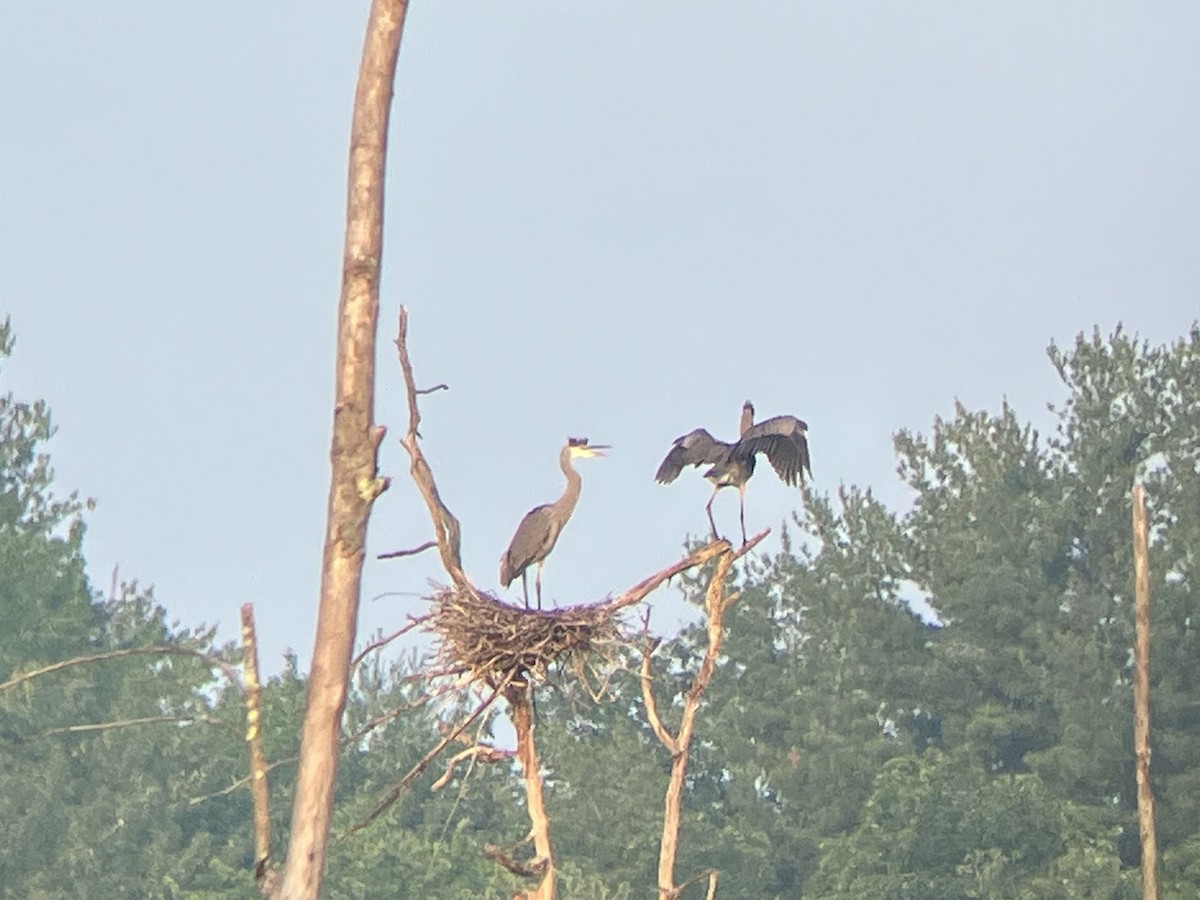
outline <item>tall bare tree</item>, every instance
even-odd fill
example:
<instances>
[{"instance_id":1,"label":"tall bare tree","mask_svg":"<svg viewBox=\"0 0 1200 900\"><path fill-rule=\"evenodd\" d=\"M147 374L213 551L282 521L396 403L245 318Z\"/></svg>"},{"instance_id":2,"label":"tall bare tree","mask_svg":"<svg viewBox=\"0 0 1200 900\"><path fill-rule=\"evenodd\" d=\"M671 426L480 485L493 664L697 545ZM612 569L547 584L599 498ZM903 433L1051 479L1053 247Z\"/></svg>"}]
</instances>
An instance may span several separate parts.
<instances>
[{"instance_id":1,"label":"tall bare tree","mask_svg":"<svg viewBox=\"0 0 1200 900\"><path fill-rule=\"evenodd\" d=\"M377 475L378 450L384 431L374 424L374 373L382 248L384 187L388 127L397 58L407 10L407 0L372 0L355 98L351 136L343 275L339 306L334 417L331 456L331 476L318 617L286 864L274 894L288 900L315 900L319 895L332 809L341 722L347 696L352 650L356 634L367 525L373 502L387 488L387 480Z\"/></svg>"}]
</instances>

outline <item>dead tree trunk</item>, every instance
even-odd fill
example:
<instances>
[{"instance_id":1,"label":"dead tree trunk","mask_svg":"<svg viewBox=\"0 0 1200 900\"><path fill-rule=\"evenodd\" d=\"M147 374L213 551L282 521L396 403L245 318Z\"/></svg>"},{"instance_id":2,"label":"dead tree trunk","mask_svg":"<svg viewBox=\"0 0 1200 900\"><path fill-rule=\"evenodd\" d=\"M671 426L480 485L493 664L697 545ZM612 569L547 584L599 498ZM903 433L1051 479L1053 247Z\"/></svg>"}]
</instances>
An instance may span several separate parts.
<instances>
[{"instance_id":1,"label":"dead tree trunk","mask_svg":"<svg viewBox=\"0 0 1200 900\"><path fill-rule=\"evenodd\" d=\"M329 831L342 716L345 705L355 636L368 520L373 502L388 485L377 473L377 454L384 430L374 425L374 371L382 246L384 182L389 117L397 57L407 9L407 0L372 0L355 98L351 138L346 229L342 287L339 305L331 481L323 559L320 604L302 736L288 855L278 894L287 900L315 900L319 895Z\"/></svg>"},{"instance_id":2,"label":"dead tree trunk","mask_svg":"<svg viewBox=\"0 0 1200 900\"><path fill-rule=\"evenodd\" d=\"M1142 855L1141 862L1144 900L1157 900L1157 850L1154 817L1154 800L1150 776L1151 755L1149 694L1150 690L1150 589L1148 555L1148 532L1143 485L1138 484L1133 487L1133 532L1135 575L1135 627L1134 728L1137 798Z\"/></svg>"},{"instance_id":3,"label":"dead tree trunk","mask_svg":"<svg viewBox=\"0 0 1200 900\"><path fill-rule=\"evenodd\" d=\"M765 530L754 537L736 552L727 547L719 557L706 592L705 601L707 644L702 662L691 687L685 694L679 728L675 735L671 734L661 720L653 691L651 672L651 656L658 643L647 645L643 653L641 672L641 686L648 720L655 734L671 755L671 771L664 800L664 813L658 870L658 892L661 900L674 900L685 885L698 878L707 878L709 882L709 896L715 895L718 874L712 870L704 871L681 885L675 884L675 866L678 850L682 798L695 722L701 699L715 671L723 641L725 612L739 595L726 595L725 586L732 563L755 546L769 533Z\"/></svg>"},{"instance_id":4,"label":"dead tree trunk","mask_svg":"<svg viewBox=\"0 0 1200 900\"><path fill-rule=\"evenodd\" d=\"M271 850L268 795L267 766L262 745L261 697L262 687L259 673L257 641L253 605L248 603L241 607L241 632L243 651L244 703L246 708L246 739L249 763L250 788L253 806L255 859L255 878L261 889L269 890L267 875Z\"/></svg>"},{"instance_id":5,"label":"dead tree trunk","mask_svg":"<svg viewBox=\"0 0 1200 900\"><path fill-rule=\"evenodd\" d=\"M522 768L531 826L530 834L534 842L535 856L529 867L542 874L537 887L518 895L526 900L554 900L556 876L549 827L549 818L545 806L540 765L534 737L534 720L530 689L525 685L514 685L507 689L506 695L517 740L517 756Z\"/></svg>"}]
</instances>

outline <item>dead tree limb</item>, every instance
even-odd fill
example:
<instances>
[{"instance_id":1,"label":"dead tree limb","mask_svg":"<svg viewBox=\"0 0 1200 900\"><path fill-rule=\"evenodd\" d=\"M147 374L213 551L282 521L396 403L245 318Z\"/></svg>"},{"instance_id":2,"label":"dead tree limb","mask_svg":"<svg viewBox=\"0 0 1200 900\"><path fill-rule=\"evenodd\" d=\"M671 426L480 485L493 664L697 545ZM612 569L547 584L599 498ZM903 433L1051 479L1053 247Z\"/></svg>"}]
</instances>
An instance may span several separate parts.
<instances>
[{"instance_id":1,"label":"dead tree limb","mask_svg":"<svg viewBox=\"0 0 1200 900\"><path fill-rule=\"evenodd\" d=\"M355 732L345 736L341 742L341 749L358 746L360 741L372 731L388 723L404 712L425 704L429 698L422 697L389 712L375 717L361 727ZM192 806L225 796L250 784L251 780L250 776L246 776L213 793L189 799L188 805ZM273 761L264 769L268 774L275 769L287 765L297 763L299 759L298 754ZM463 673L452 671L440 671L402 678L400 683L427 677L433 678L457 675Z\"/></svg>"},{"instance_id":2,"label":"dead tree limb","mask_svg":"<svg viewBox=\"0 0 1200 900\"><path fill-rule=\"evenodd\" d=\"M389 635L370 642L352 660L351 667L355 668L362 662L364 658L372 652L385 646L397 638L407 633L411 630L428 621L429 615L417 617L410 617L409 623Z\"/></svg>"},{"instance_id":3,"label":"dead tree limb","mask_svg":"<svg viewBox=\"0 0 1200 900\"><path fill-rule=\"evenodd\" d=\"M515 876L530 879L539 877L544 867L518 861L514 859L497 846L490 844L485 844L483 848L483 854L485 858L492 860ZM518 899L527 896L525 893L516 894Z\"/></svg>"},{"instance_id":4,"label":"dead tree limb","mask_svg":"<svg viewBox=\"0 0 1200 900\"><path fill-rule=\"evenodd\" d=\"M401 306L397 336L395 341L406 386L409 415L409 428L401 442L411 458L410 474L426 502L434 526L437 543L444 567L456 586L474 589L462 568L461 557L461 530L459 522L442 501L431 469L420 447L419 440L420 413L417 398L418 394L425 393L417 389L407 345L408 310Z\"/></svg>"},{"instance_id":5,"label":"dead tree limb","mask_svg":"<svg viewBox=\"0 0 1200 900\"><path fill-rule=\"evenodd\" d=\"M439 743L409 770L401 780L391 787L384 797L369 814L352 826L344 833L343 837L349 837L366 827L386 811L441 752L489 708L500 695L502 690L506 685L502 684L491 691L462 722L448 732Z\"/></svg>"},{"instance_id":6,"label":"dead tree limb","mask_svg":"<svg viewBox=\"0 0 1200 900\"><path fill-rule=\"evenodd\" d=\"M729 543L722 538L701 547L687 557L648 577L617 597L603 605L611 612L636 604L663 583L675 575L704 564L726 552L731 550ZM767 528L752 537L745 544L733 552L732 559L736 560L755 548L771 531Z\"/></svg>"},{"instance_id":7,"label":"dead tree limb","mask_svg":"<svg viewBox=\"0 0 1200 900\"><path fill-rule=\"evenodd\" d=\"M53 728L40 733L44 737L61 734L74 734L104 731L145 725L164 724L195 724L199 723L230 727L230 723L209 716L181 715L179 716L153 716L94 723L87 723Z\"/></svg>"},{"instance_id":8,"label":"dead tree limb","mask_svg":"<svg viewBox=\"0 0 1200 900\"><path fill-rule=\"evenodd\" d=\"M372 504L389 483L377 473L378 449L385 431L374 424L374 370L382 249L384 194L388 126L397 60L407 9L407 0L372 0L355 97L351 133L343 275L339 304L334 417L331 451L331 477L321 583L321 596L300 751L287 860L275 894L287 900L318 900L325 863L341 729L357 623L368 520Z\"/></svg>"},{"instance_id":9,"label":"dead tree limb","mask_svg":"<svg viewBox=\"0 0 1200 900\"><path fill-rule=\"evenodd\" d=\"M386 552L378 554L376 558L380 560L399 558L416 555L438 546L437 541L430 540L425 542L414 548Z\"/></svg>"},{"instance_id":10,"label":"dead tree limb","mask_svg":"<svg viewBox=\"0 0 1200 900\"><path fill-rule=\"evenodd\" d=\"M126 648L67 659L13 676L8 680L0 684L0 692L28 681L69 668L114 659L142 655L171 655L195 658L222 672L233 686L242 691L242 682L236 668L224 660L205 652L184 647L161 645L154 645L146 647Z\"/></svg>"},{"instance_id":11,"label":"dead tree limb","mask_svg":"<svg viewBox=\"0 0 1200 900\"><path fill-rule=\"evenodd\" d=\"M241 635L243 651L243 669L245 681L244 700L246 711L246 739L254 823L255 877L261 887L268 870L271 848L267 766L262 744L262 717L261 700L263 691L259 673L257 640L253 605L248 603L241 607Z\"/></svg>"},{"instance_id":12,"label":"dead tree limb","mask_svg":"<svg viewBox=\"0 0 1200 900\"><path fill-rule=\"evenodd\" d=\"M549 826L549 817L546 811L540 765L534 734L534 719L530 684L510 685L506 693L509 710L517 740L517 757L521 765L535 851L534 859L526 864L529 870L541 876L538 885L517 895L524 900L554 900L556 876Z\"/></svg>"},{"instance_id":13,"label":"dead tree limb","mask_svg":"<svg viewBox=\"0 0 1200 900\"><path fill-rule=\"evenodd\" d=\"M514 752L487 745L476 744L454 755L448 762L446 772L431 785L430 792L437 792L447 785L453 778L459 763L469 759L472 766L478 762L491 764L510 759L514 756Z\"/></svg>"},{"instance_id":14,"label":"dead tree limb","mask_svg":"<svg viewBox=\"0 0 1200 900\"><path fill-rule=\"evenodd\" d=\"M1135 577L1135 616L1134 731L1137 798L1142 855L1141 863L1144 900L1158 900L1157 872L1157 847L1154 814L1154 800L1151 778L1150 705L1150 585L1148 551L1148 530L1143 485L1135 484L1132 492Z\"/></svg>"},{"instance_id":15,"label":"dead tree limb","mask_svg":"<svg viewBox=\"0 0 1200 900\"><path fill-rule=\"evenodd\" d=\"M726 545L718 560L709 582L705 597L707 644L701 664L690 688L685 694L679 728L675 735L671 734L661 720L653 691L651 672L651 656L658 644L650 641L644 646L640 680L647 717L653 731L671 756L671 771L664 800L664 813L658 872L658 889L661 900L674 900L686 884L677 886L674 879L674 871L678 848L681 803L695 721L702 697L714 673L723 641L725 612L739 595L726 595L725 586L732 563L765 537L764 531L735 552ZM716 872L703 874L710 876L710 890L715 890Z\"/></svg>"}]
</instances>

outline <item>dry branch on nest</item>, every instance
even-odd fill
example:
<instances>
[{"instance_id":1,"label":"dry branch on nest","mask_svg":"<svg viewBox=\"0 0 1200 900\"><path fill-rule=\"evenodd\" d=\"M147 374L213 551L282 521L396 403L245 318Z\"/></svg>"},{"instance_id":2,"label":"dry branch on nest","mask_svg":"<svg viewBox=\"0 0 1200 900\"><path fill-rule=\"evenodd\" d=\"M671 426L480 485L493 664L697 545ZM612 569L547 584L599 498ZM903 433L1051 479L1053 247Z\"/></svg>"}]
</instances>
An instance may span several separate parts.
<instances>
[{"instance_id":1,"label":"dry branch on nest","mask_svg":"<svg viewBox=\"0 0 1200 900\"><path fill-rule=\"evenodd\" d=\"M617 609L610 603L567 607L550 610L528 610L507 604L492 596L464 588L445 588L432 598L433 605L428 627L440 636L443 662L470 669L473 678L494 686L504 681L520 682L527 673L540 680L552 663L594 655L611 659L624 641L616 617Z\"/></svg>"}]
</instances>

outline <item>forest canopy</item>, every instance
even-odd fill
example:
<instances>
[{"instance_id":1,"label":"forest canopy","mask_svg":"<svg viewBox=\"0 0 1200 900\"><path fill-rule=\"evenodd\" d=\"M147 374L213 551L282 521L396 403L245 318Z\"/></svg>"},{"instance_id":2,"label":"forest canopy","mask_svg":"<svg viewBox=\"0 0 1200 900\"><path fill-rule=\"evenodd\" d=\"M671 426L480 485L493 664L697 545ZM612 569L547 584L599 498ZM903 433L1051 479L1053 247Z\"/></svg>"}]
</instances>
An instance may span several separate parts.
<instances>
[{"instance_id":1,"label":"forest canopy","mask_svg":"<svg viewBox=\"0 0 1200 900\"><path fill-rule=\"evenodd\" d=\"M683 803L679 871L719 870L722 896L780 898L1140 897L1131 704L1133 624L1129 488L1143 482L1151 514L1153 771L1163 896L1200 896L1200 645L1195 565L1200 539L1200 325L1178 340L1157 347L1123 331L1085 334L1047 354L1063 385L1052 434L1040 434L1007 403L992 411L957 407L926 431L902 430L894 436L899 478L914 494L909 509L889 510L862 486L815 491L784 532L781 552L751 554L739 563L723 653L700 714ZM87 504L56 484L46 446L54 427L44 402L0 395L0 897L246 897L255 889L242 697L219 664L239 666L240 650L173 623L163 605L135 582L102 593L89 581L84 550ZM508 898L516 878L483 856L485 844L516 844L527 830L517 772L506 764L461 766L435 791L446 765L433 765L371 826L346 834L443 735L447 709L423 702L422 658L415 653L360 665L342 729L356 739L343 748L325 891L328 897ZM614 669L599 701L565 677L537 693L538 732L562 898L644 897L653 887L668 753L653 736L634 664ZM306 680L294 663L264 686L263 719L274 833L284 837ZM686 687L705 645L702 624L663 643L655 657L654 688L661 711ZM28 677L46 666L95 654L107 659ZM682 581L684 595L701 606L704 587L700 575ZM8 323L0 327L0 377L14 343ZM936 615L918 616L908 603L923 597Z\"/></svg>"}]
</instances>

